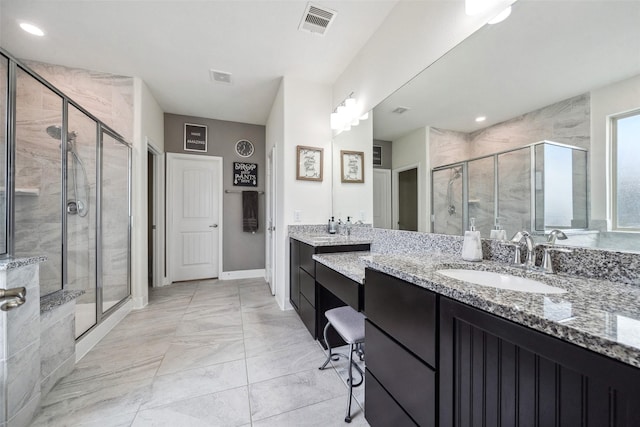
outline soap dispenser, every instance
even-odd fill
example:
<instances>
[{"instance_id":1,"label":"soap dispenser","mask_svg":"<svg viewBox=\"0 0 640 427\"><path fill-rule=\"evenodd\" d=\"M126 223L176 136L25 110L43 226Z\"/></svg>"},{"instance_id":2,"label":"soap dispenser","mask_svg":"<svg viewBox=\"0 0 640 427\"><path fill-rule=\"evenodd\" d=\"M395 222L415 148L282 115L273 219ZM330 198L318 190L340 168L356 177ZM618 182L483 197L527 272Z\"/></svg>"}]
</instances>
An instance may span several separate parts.
<instances>
[{"instance_id":1,"label":"soap dispenser","mask_svg":"<svg viewBox=\"0 0 640 427\"><path fill-rule=\"evenodd\" d=\"M475 229L475 218L470 218L470 230L465 232L462 250L462 259L468 261L472 261L476 262L482 260L482 252L481 239L480 232Z\"/></svg>"},{"instance_id":2,"label":"soap dispenser","mask_svg":"<svg viewBox=\"0 0 640 427\"><path fill-rule=\"evenodd\" d=\"M499 217L495 217L495 223L494 227L491 231L490 234L490 238L493 239L501 240L505 240L507 239L506 230L502 229Z\"/></svg>"},{"instance_id":3,"label":"soap dispenser","mask_svg":"<svg viewBox=\"0 0 640 427\"><path fill-rule=\"evenodd\" d=\"M345 224L347 235L350 236L351 232L352 223L351 221L351 217L349 216L347 216L347 220Z\"/></svg>"},{"instance_id":4,"label":"soap dispenser","mask_svg":"<svg viewBox=\"0 0 640 427\"><path fill-rule=\"evenodd\" d=\"M335 234L336 232L336 224L334 220L334 217L332 216L328 224L328 232L331 234Z\"/></svg>"}]
</instances>

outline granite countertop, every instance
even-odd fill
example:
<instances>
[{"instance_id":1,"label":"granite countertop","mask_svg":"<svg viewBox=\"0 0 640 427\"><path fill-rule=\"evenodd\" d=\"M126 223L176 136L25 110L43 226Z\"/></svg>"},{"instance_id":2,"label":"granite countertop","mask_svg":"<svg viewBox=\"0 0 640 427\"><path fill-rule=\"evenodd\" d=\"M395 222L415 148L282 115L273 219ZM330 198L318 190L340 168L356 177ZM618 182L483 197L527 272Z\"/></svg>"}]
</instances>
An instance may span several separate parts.
<instances>
[{"instance_id":1,"label":"granite countertop","mask_svg":"<svg viewBox=\"0 0 640 427\"><path fill-rule=\"evenodd\" d=\"M0 260L0 271L5 270L9 270L29 265L36 264L47 261L47 256L32 256L34 257L14 258L9 258Z\"/></svg>"},{"instance_id":2,"label":"granite countertop","mask_svg":"<svg viewBox=\"0 0 640 427\"><path fill-rule=\"evenodd\" d=\"M66 303L75 300L86 292L83 290L65 290L63 289L47 295L41 297L40 302L40 313L42 314L50 311Z\"/></svg>"},{"instance_id":3,"label":"granite countertop","mask_svg":"<svg viewBox=\"0 0 640 427\"><path fill-rule=\"evenodd\" d=\"M360 251L356 252L333 253L327 254L317 254L313 255L313 259L326 266L361 284L364 284L365 272L365 265L362 257L371 254L367 251Z\"/></svg>"},{"instance_id":4,"label":"granite countertop","mask_svg":"<svg viewBox=\"0 0 640 427\"><path fill-rule=\"evenodd\" d=\"M322 246L352 245L367 244L371 244L373 240L370 238L366 238L355 236L349 236L341 234L317 233L310 233L304 232L302 233L289 233L289 237L310 245L315 247Z\"/></svg>"},{"instance_id":5,"label":"granite countertop","mask_svg":"<svg viewBox=\"0 0 640 427\"><path fill-rule=\"evenodd\" d=\"M640 368L640 287L602 280L581 278L567 275L530 272L504 264L485 260L479 263L467 262L456 256L437 254L430 256L420 256L349 252L351 253L314 255L314 259L358 282L362 283L366 266L474 307L631 365ZM566 290L564 294L543 294L513 291L476 285L442 275L436 270L456 268L501 272L532 279Z\"/></svg>"}]
</instances>

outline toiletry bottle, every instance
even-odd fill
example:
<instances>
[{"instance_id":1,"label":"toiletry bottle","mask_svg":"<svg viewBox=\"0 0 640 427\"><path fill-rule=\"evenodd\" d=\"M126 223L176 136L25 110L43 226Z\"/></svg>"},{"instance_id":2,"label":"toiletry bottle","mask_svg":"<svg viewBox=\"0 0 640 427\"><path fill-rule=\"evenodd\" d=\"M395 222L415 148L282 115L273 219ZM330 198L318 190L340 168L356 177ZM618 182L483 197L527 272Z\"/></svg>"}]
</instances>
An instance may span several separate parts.
<instances>
[{"instance_id":1,"label":"toiletry bottle","mask_svg":"<svg viewBox=\"0 0 640 427\"><path fill-rule=\"evenodd\" d=\"M345 226L346 226L346 231L348 236L350 236L351 232L352 223L350 218L352 217L348 216L347 219Z\"/></svg>"},{"instance_id":2,"label":"toiletry bottle","mask_svg":"<svg viewBox=\"0 0 640 427\"><path fill-rule=\"evenodd\" d=\"M336 232L336 225L334 220L334 216L333 218L332 216L329 222L329 233L331 234L335 234Z\"/></svg>"},{"instance_id":3,"label":"toiletry bottle","mask_svg":"<svg viewBox=\"0 0 640 427\"><path fill-rule=\"evenodd\" d=\"M475 230L475 218L470 218L470 230L465 232L462 251L462 259L468 261L482 261L482 252L481 239L480 232Z\"/></svg>"},{"instance_id":4,"label":"toiletry bottle","mask_svg":"<svg viewBox=\"0 0 640 427\"><path fill-rule=\"evenodd\" d=\"M502 229L500 222L499 217L495 217L495 222L494 229L491 230L490 234L490 238L493 239L501 240L505 240L507 239L506 230Z\"/></svg>"}]
</instances>

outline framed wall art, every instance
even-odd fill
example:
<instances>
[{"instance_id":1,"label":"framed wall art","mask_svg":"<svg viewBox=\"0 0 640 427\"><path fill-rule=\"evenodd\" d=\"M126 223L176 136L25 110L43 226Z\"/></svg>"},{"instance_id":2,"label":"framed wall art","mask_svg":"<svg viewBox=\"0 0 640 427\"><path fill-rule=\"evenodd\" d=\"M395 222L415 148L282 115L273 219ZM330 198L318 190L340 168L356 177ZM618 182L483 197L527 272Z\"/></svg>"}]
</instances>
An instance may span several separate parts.
<instances>
[{"instance_id":1,"label":"framed wall art","mask_svg":"<svg viewBox=\"0 0 640 427\"><path fill-rule=\"evenodd\" d=\"M207 153L207 126L187 123L184 123L184 151L201 152Z\"/></svg>"},{"instance_id":2,"label":"framed wall art","mask_svg":"<svg viewBox=\"0 0 640 427\"><path fill-rule=\"evenodd\" d=\"M296 180L323 181L323 149L314 147L302 146L297 146L297 157Z\"/></svg>"},{"instance_id":3,"label":"framed wall art","mask_svg":"<svg viewBox=\"0 0 640 427\"><path fill-rule=\"evenodd\" d=\"M350 151L341 150L340 154L341 158L341 182L346 183L364 183L364 152Z\"/></svg>"}]
</instances>

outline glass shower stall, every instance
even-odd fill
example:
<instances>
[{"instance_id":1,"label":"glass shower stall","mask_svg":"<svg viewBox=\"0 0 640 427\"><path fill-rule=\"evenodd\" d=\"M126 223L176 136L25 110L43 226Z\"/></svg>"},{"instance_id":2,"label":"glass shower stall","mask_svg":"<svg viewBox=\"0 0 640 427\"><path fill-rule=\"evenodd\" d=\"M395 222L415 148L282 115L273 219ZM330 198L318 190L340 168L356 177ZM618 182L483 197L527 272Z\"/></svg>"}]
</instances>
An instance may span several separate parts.
<instances>
[{"instance_id":1,"label":"glass shower stall","mask_svg":"<svg viewBox=\"0 0 640 427\"><path fill-rule=\"evenodd\" d=\"M3 193L1 215L6 215L3 239L5 246L4 256L17 258L44 255L48 260L40 265L40 296L67 290L75 290L84 292L76 300L76 339L98 325L104 317L128 299L130 292L131 147L120 135L34 72L0 50L0 75L5 93L2 111L6 125L3 143L7 153L4 157L6 189Z\"/></svg>"},{"instance_id":2,"label":"glass shower stall","mask_svg":"<svg viewBox=\"0 0 640 427\"><path fill-rule=\"evenodd\" d=\"M461 235L469 228L470 218L475 218L476 229L481 232L482 237L488 237L497 220L509 237L517 231L528 230L535 234L541 234L552 229L585 229L588 225L588 153L585 149L549 141L541 141L523 147L442 166L432 169L432 230L436 233Z\"/></svg>"}]
</instances>

